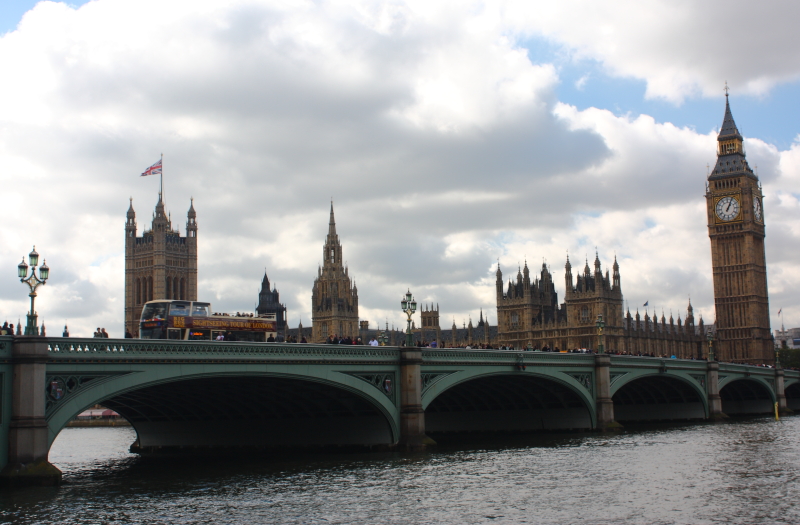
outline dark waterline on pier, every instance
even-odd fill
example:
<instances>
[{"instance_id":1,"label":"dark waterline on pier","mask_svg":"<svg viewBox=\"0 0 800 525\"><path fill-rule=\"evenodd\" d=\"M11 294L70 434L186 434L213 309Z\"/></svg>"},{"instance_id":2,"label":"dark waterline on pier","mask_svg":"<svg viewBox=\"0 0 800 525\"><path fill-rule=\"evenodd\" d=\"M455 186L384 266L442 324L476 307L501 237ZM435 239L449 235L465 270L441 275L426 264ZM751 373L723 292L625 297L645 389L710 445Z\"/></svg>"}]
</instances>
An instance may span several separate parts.
<instances>
[{"instance_id":1,"label":"dark waterline on pier","mask_svg":"<svg viewBox=\"0 0 800 525\"><path fill-rule=\"evenodd\" d=\"M473 438L418 454L379 453L294 455L283 458L207 458L147 459L127 452L136 435L132 428L65 428L51 450L51 461L64 472L65 485L55 488L29 488L6 492L0 499L0 523L475 523L688 523L799 523L800 417L791 417L778 422L766 417L715 424L667 425L630 428L619 434L558 434Z\"/></svg>"}]
</instances>

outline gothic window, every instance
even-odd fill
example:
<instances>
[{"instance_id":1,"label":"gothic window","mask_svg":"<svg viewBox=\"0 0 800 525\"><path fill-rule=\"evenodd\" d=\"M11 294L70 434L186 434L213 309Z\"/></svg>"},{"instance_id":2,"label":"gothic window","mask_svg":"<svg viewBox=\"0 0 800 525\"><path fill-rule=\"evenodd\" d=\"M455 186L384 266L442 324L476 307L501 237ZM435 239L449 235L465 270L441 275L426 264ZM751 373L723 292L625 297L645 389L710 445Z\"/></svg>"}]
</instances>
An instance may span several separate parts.
<instances>
[{"instance_id":1,"label":"gothic window","mask_svg":"<svg viewBox=\"0 0 800 525\"><path fill-rule=\"evenodd\" d=\"M581 322L588 322L589 320L589 308L584 306L581 311Z\"/></svg>"},{"instance_id":2,"label":"gothic window","mask_svg":"<svg viewBox=\"0 0 800 525\"><path fill-rule=\"evenodd\" d=\"M179 281L176 277L173 280L173 293L172 295L173 299L178 299L180 298L179 291Z\"/></svg>"},{"instance_id":3,"label":"gothic window","mask_svg":"<svg viewBox=\"0 0 800 525\"><path fill-rule=\"evenodd\" d=\"M152 277L148 277L148 291L147 293L148 301L152 301L153 299L153 281Z\"/></svg>"},{"instance_id":4,"label":"gothic window","mask_svg":"<svg viewBox=\"0 0 800 525\"><path fill-rule=\"evenodd\" d=\"M321 327L322 335L323 337L327 338L328 336L328 327L327 323L322 323Z\"/></svg>"},{"instance_id":5,"label":"gothic window","mask_svg":"<svg viewBox=\"0 0 800 525\"><path fill-rule=\"evenodd\" d=\"M335 262L335 251L332 247L330 254L332 263Z\"/></svg>"},{"instance_id":6,"label":"gothic window","mask_svg":"<svg viewBox=\"0 0 800 525\"><path fill-rule=\"evenodd\" d=\"M519 324L519 315L516 311L511 314L511 322L512 328L518 328Z\"/></svg>"},{"instance_id":7,"label":"gothic window","mask_svg":"<svg viewBox=\"0 0 800 525\"><path fill-rule=\"evenodd\" d=\"M184 284L184 278L180 279L180 300L186 300Z\"/></svg>"},{"instance_id":8,"label":"gothic window","mask_svg":"<svg viewBox=\"0 0 800 525\"><path fill-rule=\"evenodd\" d=\"M172 299L171 290L172 292L172 278L167 276L166 281L166 299Z\"/></svg>"},{"instance_id":9,"label":"gothic window","mask_svg":"<svg viewBox=\"0 0 800 525\"><path fill-rule=\"evenodd\" d=\"M141 304L141 291L142 293L141 286L141 281L140 279L136 279L135 287L136 289L136 305Z\"/></svg>"}]
</instances>

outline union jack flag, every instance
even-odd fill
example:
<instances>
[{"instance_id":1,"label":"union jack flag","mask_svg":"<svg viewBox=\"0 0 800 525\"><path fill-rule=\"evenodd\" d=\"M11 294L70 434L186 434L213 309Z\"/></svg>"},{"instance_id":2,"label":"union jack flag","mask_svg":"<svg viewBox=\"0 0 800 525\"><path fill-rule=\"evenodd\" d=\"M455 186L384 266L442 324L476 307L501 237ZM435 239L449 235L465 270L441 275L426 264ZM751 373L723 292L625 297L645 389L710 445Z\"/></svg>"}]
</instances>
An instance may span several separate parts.
<instances>
[{"instance_id":1,"label":"union jack flag","mask_svg":"<svg viewBox=\"0 0 800 525\"><path fill-rule=\"evenodd\" d=\"M162 159L159 159L158 161L146 169L140 176L147 176L151 175L162 174Z\"/></svg>"}]
</instances>

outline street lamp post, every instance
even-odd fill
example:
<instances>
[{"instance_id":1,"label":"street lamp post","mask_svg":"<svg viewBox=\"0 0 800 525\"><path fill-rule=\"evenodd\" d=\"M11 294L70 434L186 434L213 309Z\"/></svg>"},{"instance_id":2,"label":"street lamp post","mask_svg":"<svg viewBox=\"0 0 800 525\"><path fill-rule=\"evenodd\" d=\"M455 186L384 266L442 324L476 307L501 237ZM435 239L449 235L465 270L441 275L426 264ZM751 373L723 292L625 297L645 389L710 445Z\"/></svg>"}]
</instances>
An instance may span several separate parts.
<instances>
[{"instance_id":1,"label":"street lamp post","mask_svg":"<svg viewBox=\"0 0 800 525\"><path fill-rule=\"evenodd\" d=\"M603 332L605 325L602 314L598 314L596 325L598 336L598 353L603 355L604 351L603 336Z\"/></svg>"},{"instance_id":2,"label":"street lamp post","mask_svg":"<svg viewBox=\"0 0 800 525\"><path fill-rule=\"evenodd\" d=\"M36 289L41 285L44 285L49 276L49 270L45 260L39 269L39 276L36 275L36 268L38 265L39 254L35 251L35 245L29 255L30 267L30 276L28 276L28 264L26 264L23 256L22 261L18 266L18 275L21 281L29 286L30 290L29 296L31 301L30 311L27 316L27 324L25 330L24 335L29 336L34 336L39 335L37 323L38 316L36 315L35 308Z\"/></svg>"},{"instance_id":3,"label":"street lamp post","mask_svg":"<svg viewBox=\"0 0 800 525\"><path fill-rule=\"evenodd\" d=\"M417 304L409 290L407 293L401 300L401 309L407 316L407 331L406 346L409 347L413 345L413 340L411 328L412 317L416 310Z\"/></svg>"},{"instance_id":4,"label":"street lamp post","mask_svg":"<svg viewBox=\"0 0 800 525\"><path fill-rule=\"evenodd\" d=\"M710 330L707 334L708 348L708 355L707 360L710 361L714 361L715 359L713 347L714 336L712 332Z\"/></svg>"}]
</instances>

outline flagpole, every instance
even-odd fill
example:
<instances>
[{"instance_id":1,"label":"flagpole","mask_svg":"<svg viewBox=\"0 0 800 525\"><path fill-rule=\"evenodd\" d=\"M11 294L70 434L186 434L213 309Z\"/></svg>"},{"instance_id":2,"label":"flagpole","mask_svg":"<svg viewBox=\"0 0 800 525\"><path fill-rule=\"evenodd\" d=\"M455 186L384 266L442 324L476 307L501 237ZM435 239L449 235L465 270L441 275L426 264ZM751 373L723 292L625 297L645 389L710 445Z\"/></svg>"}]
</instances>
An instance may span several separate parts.
<instances>
[{"instance_id":1,"label":"flagpole","mask_svg":"<svg viewBox=\"0 0 800 525\"><path fill-rule=\"evenodd\" d=\"M162 202L166 202L165 201L163 193L163 152L161 155L160 185L161 189L161 194Z\"/></svg>"}]
</instances>

